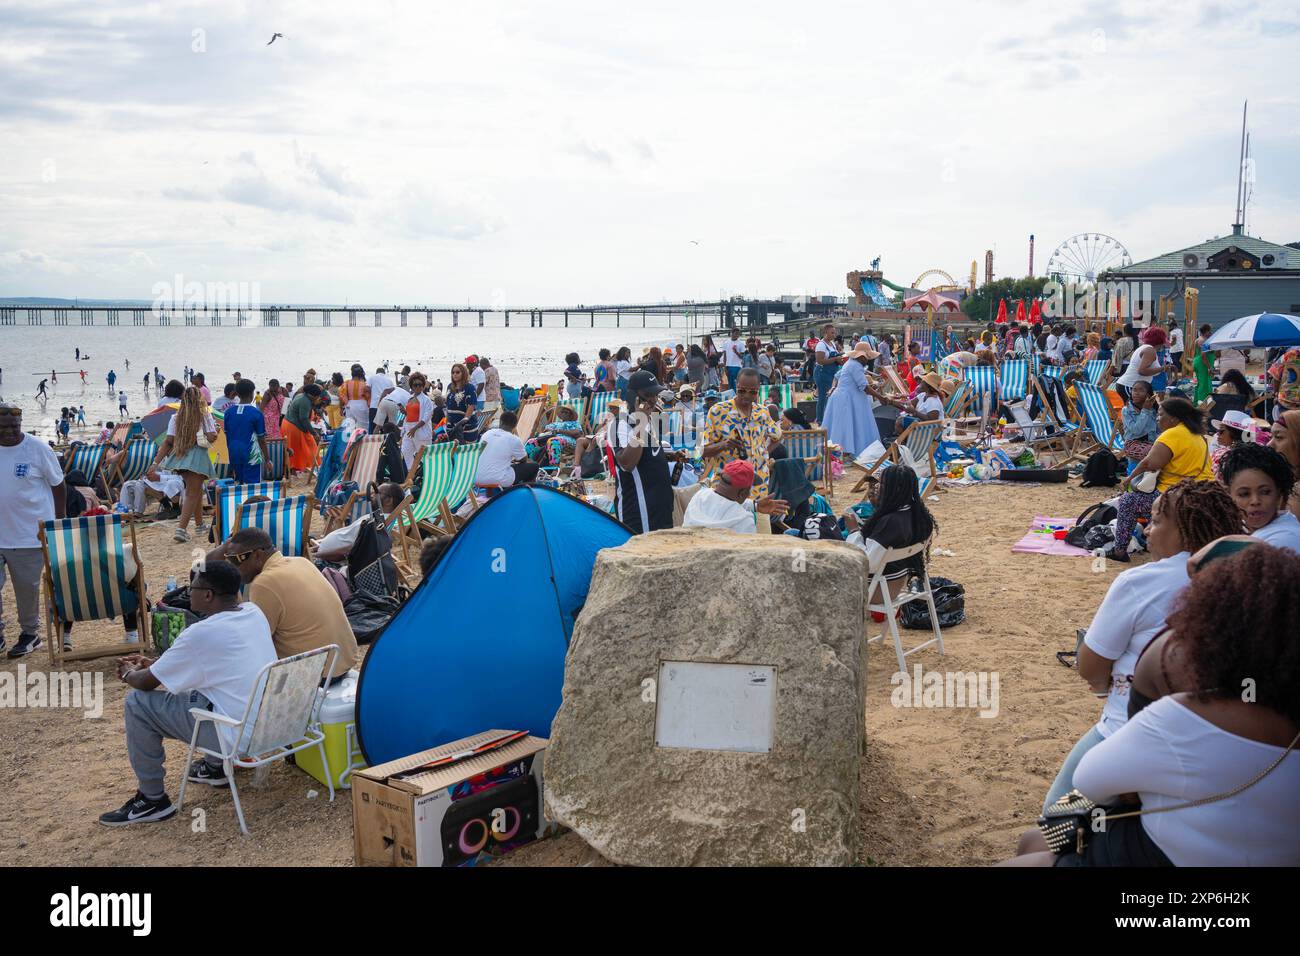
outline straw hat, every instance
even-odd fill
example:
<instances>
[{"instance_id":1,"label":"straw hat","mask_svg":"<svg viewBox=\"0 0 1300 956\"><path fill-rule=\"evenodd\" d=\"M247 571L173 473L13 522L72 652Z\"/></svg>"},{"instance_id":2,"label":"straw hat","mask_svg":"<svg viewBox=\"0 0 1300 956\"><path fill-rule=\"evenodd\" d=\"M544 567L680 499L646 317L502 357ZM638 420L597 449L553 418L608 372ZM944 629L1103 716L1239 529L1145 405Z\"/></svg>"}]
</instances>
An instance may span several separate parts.
<instances>
[{"instance_id":1,"label":"straw hat","mask_svg":"<svg viewBox=\"0 0 1300 956\"><path fill-rule=\"evenodd\" d=\"M875 350L866 342L859 342L859 344L853 348L848 357L853 359L862 358L873 360L879 357L881 353Z\"/></svg>"},{"instance_id":2,"label":"straw hat","mask_svg":"<svg viewBox=\"0 0 1300 956\"><path fill-rule=\"evenodd\" d=\"M938 391L943 392L945 383L943 377L936 372L932 371L925 374L921 377L921 381Z\"/></svg>"}]
</instances>

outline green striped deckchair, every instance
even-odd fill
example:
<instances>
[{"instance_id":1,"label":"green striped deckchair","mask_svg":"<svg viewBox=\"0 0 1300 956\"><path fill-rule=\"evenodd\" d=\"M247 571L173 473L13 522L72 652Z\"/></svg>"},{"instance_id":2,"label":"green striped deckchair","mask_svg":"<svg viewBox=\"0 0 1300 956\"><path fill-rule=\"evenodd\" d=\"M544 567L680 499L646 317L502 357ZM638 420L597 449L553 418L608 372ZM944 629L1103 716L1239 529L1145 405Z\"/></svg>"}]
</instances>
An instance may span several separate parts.
<instances>
[{"instance_id":1,"label":"green striped deckchair","mask_svg":"<svg viewBox=\"0 0 1300 956\"><path fill-rule=\"evenodd\" d=\"M583 397L576 398L561 398L557 400L555 407L557 408L563 406L573 408L577 414L577 421L581 423L587 422L585 416L587 408L587 400ZM553 411L550 419L555 420L555 414Z\"/></svg>"},{"instance_id":2,"label":"green striped deckchair","mask_svg":"<svg viewBox=\"0 0 1300 956\"><path fill-rule=\"evenodd\" d=\"M606 415L610 401L616 398L618 393L612 390L595 392L591 395L588 412L589 417L587 423L591 430L597 428ZM521 435L521 440L527 440Z\"/></svg>"},{"instance_id":3,"label":"green striped deckchair","mask_svg":"<svg viewBox=\"0 0 1300 956\"><path fill-rule=\"evenodd\" d=\"M105 485L111 497L115 499L120 492L121 487L128 481L140 480L145 476L154 457L157 449L153 441L147 438L136 438L128 441L123 450L123 454L110 466L105 469Z\"/></svg>"},{"instance_id":4,"label":"green striped deckchair","mask_svg":"<svg viewBox=\"0 0 1300 956\"><path fill-rule=\"evenodd\" d=\"M217 542L223 542L236 529L235 520L239 507L251 498L261 496L277 500L286 497L287 483L282 481L218 486L216 490L213 520L212 524Z\"/></svg>"},{"instance_id":5,"label":"green striped deckchair","mask_svg":"<svg viewBox=\"0 0 1300 956\"><path fill-rule=\"evenodd\" d=\"M309 550L309 532L312 509L315 503L314 497L309 494L241 504L236 509L233 522L233 530L251 527L260 528L269 534L281 554L293 557L307 557Z\"/></svg>"},{"instance_id":6,"label":"green striped deckchair","mask_svg":"<svg viewBox=\"0 0 1300 956\"><path fill-rule=\"evenodd\" d=\"M68 474L75 470L80 471L87 477L89 484L93 487L95 480L100 474L103 468L104 458L109 446L105 444L90 444L78 443L72 445L64 457L64 475Z\"/></svg>"},{"instance_id":7,"label":"green striped deckchair","mask_svg":"<svg viewBox=\"0 0 1300 956\"><path fill-rule=\"evenodd\" d=\"M779 385L761 385L759 391L759 404L765 406L774 402L783 410L794 407L794 388L792 384L787 383Z\"/></svg>"},{"instance_id":8,"label":"green striped deckchair","mask_svg":"<svg viewBox=\"0 0 1300 956\"><path fill-rule=\"evenodd\" d=\"M137 622L143 643L129 644L124 642L74 651L63 651L63 624L72 622L112 619L145 606L144 579L137 567L134 579L127 579L125 547L128 543L136 554L134 524L121 514L44 521L39 530L44 562L44 579L50 612L47 616L47 640L52 664L58 666L65 660L81 660L145 650L150 646L149 614L139 613ZM125 540L124 525L130 540Z\"/></svg>"},{"instance_id":9,"label":"green striped deckchair","mask_svg":"<svg viewBox=\"0 0 1300 956\"><path fill-rule=\"evenodd\" d=\"M459 445L449 441L428 445L422 451L421 457L408 479L408 488L413 484L416 476L421 476L420 496L404 510L401 519L403 526L413 525L418 526L436 519L440 513L440 505L450 488L454 471L454 459Z\"/></svg>"},{"instance_id":10,"label":"green striped deckchair","mask_svg":"<svg viewBox=\"0 0 1300 956\"><path fill-rule=\"evenodd\" d=\"M467 500L474 501L477 508L477 500L473 493L474 483L479 461L486 446L482 441L474 444L459 445L455 455L452 479L443 503L442 514L445 528L450 531L456 530L462 522L455 519L455 513Z\"/></svg>"}]
</instances>

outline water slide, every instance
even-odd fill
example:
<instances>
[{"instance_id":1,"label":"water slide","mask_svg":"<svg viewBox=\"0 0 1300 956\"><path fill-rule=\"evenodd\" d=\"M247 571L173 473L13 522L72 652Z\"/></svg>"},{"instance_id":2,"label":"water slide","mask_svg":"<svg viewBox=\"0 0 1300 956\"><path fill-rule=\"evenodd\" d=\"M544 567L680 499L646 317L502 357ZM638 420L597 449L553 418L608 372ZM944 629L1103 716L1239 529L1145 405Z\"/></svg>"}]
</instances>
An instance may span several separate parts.
<instances>
[{"instance_id":1,"label":"water slide","mask_svg":"<svg viewBox=\"0 0 1300 956\"><path fill-rule=\"evenodd\" d=\"M897 308L892 298L884 293L881 288L882 284L893 290L901 292L906 291L882 278L878 279L864 277L860 279L862 293L882 310L893 310Z\"/></svg>"}]
</instances>

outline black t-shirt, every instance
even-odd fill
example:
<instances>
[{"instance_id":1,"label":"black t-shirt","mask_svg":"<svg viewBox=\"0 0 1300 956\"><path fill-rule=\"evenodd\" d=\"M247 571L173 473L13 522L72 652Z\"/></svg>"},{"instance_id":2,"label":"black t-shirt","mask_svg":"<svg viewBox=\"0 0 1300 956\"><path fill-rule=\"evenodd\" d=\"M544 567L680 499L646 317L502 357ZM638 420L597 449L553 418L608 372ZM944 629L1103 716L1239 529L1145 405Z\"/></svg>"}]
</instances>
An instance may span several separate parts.
<instances>
[{"instance_id":1,"label":"black t-shirt","mask_svg":"<svg viewBox=\"0 0 1300 956\"><path fill-rule=\"evenodd\" d=\"M673 497L670 466L664 450L653 443L645 447L635 468L629 471L616 464L615 516L636 533L671 528L673 524ZM609 425L609 442L616 456L619 450L628 447L633 424L626 417L622 417Z\"/></svg>"}]
</instances>

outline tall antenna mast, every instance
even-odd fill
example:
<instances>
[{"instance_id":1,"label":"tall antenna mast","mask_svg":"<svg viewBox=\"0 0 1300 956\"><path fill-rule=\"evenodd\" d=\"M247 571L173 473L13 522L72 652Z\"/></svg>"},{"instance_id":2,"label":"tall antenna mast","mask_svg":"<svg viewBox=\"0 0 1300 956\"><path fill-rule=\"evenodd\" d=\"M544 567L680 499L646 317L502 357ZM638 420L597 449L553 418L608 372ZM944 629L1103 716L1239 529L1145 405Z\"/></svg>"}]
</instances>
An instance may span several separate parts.
<instances>
[{"instance_id":1,"label":"tall antenna mast","mask_svg":"<svg viewBox=\"0 0 1300 956\"><path fill-rule=\"evenodd\" d=\"M1240 152L1239 161L1236 210L1233 225L1233 235L1242 235L1244 228L1244 180L1246 140L1246 126L1248 101L1244 101Z\"/></svg>"}]
</instances>

